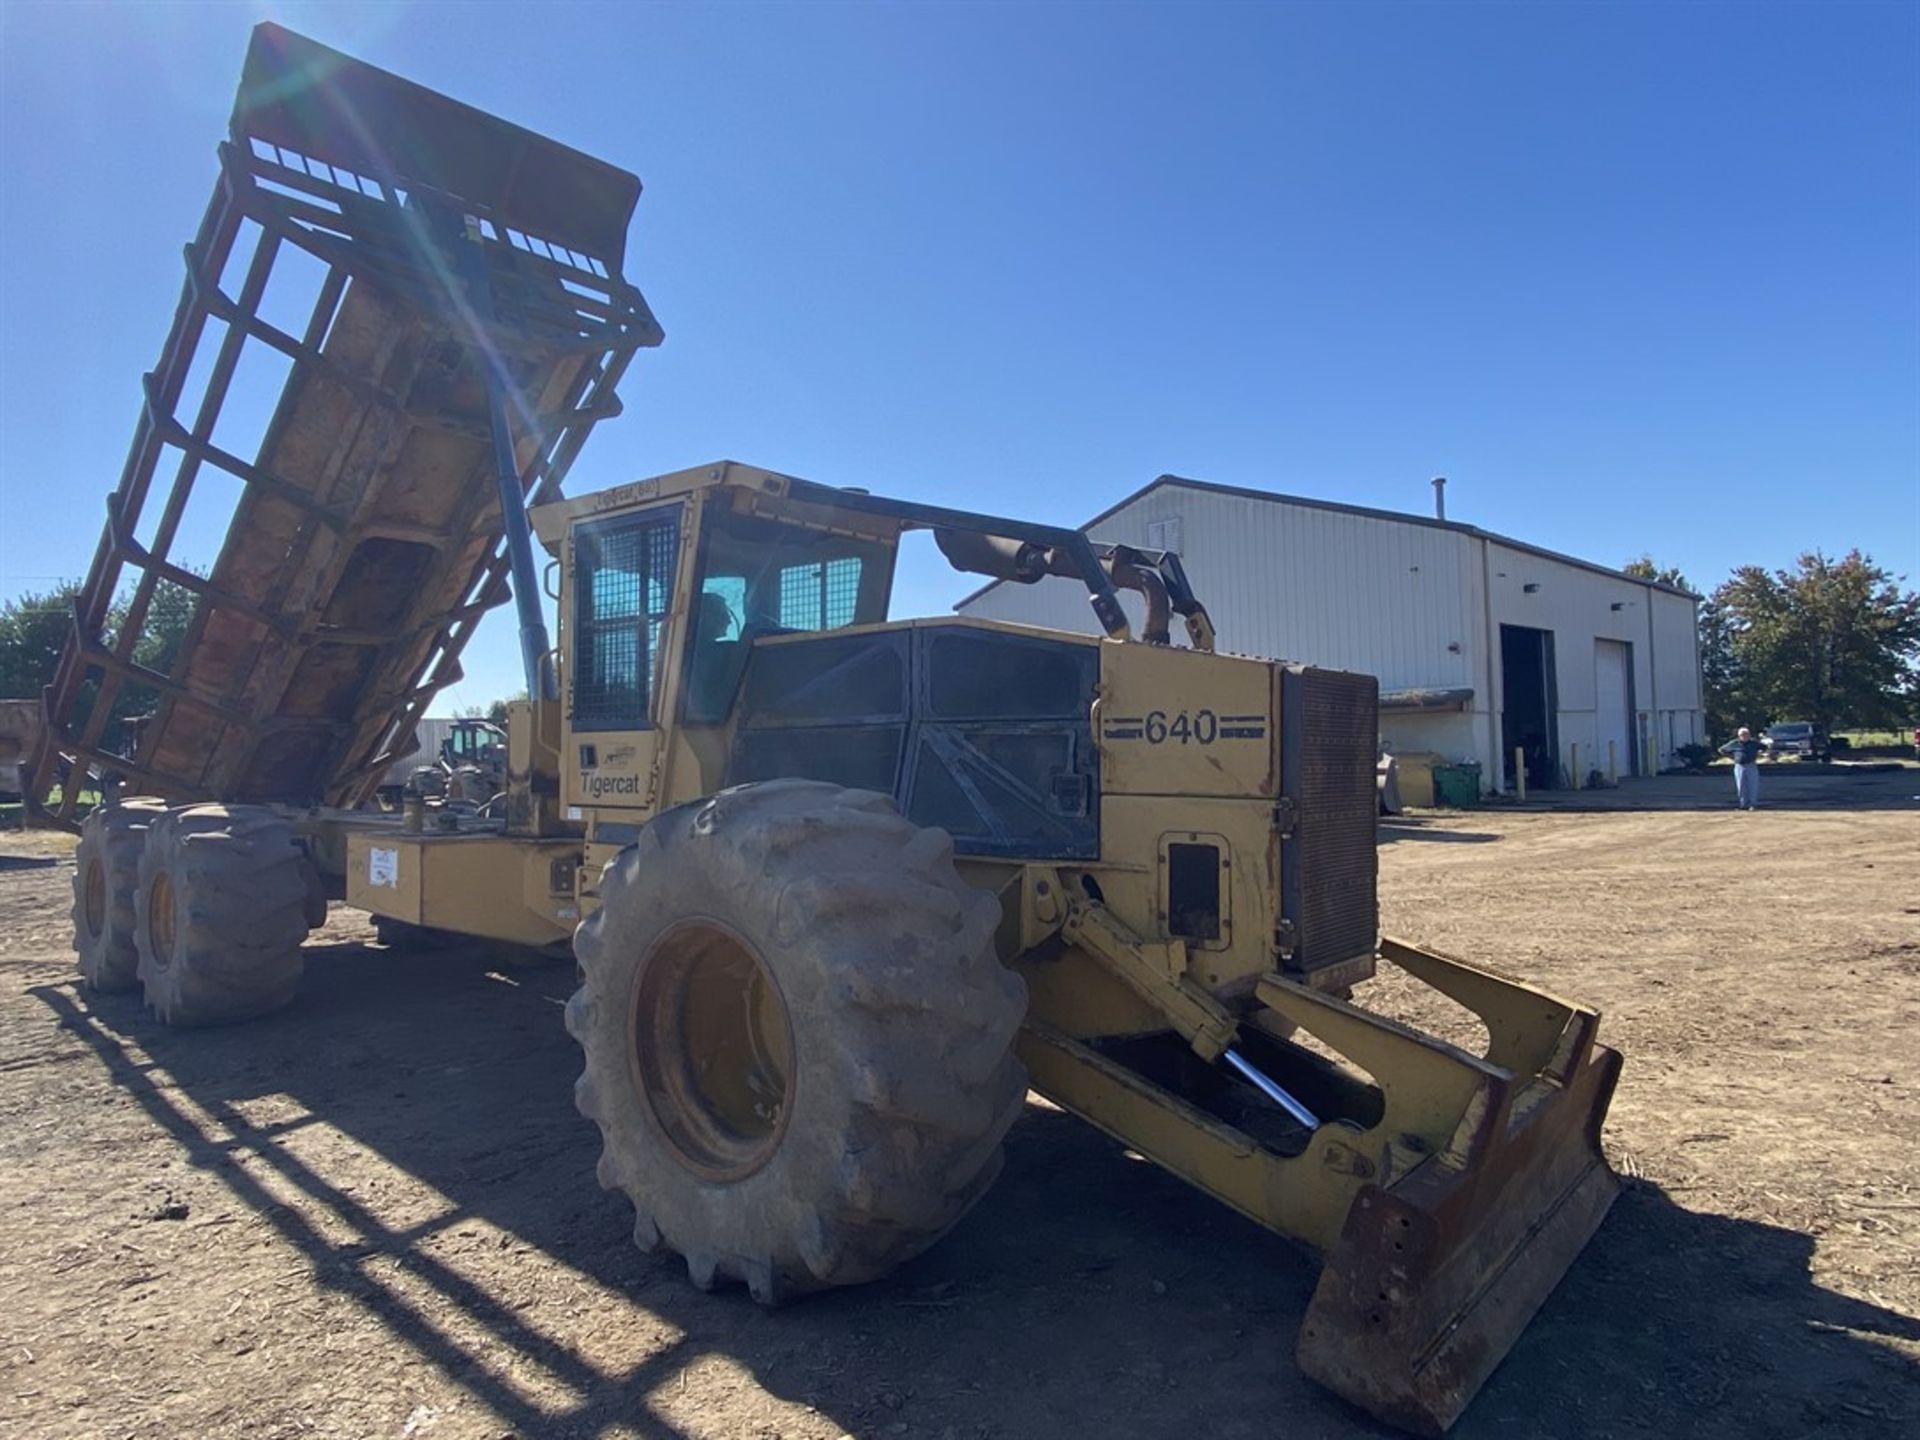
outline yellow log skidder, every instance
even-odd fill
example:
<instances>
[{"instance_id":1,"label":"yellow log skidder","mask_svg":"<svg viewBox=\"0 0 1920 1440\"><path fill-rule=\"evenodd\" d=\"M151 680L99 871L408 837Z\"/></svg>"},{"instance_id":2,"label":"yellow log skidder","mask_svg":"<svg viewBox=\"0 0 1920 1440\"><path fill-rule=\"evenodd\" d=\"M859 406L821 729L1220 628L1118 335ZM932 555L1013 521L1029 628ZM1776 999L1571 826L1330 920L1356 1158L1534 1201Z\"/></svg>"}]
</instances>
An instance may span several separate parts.
<instances>
[{"instance_id":1,"label":"yellow log skidder","mask_svg":"<svg viewBox=\"0 0 1920 1440\"><path fill-rule=\"evenodd\" d=\"M1373 679L1222 653L1176 554L1093 544L1080 532L879 497L725 461L565 500L558 485L635 352L661 333L620 267L637 181L625 173L268 25L257 30L218 189L47 708L28 793L43 803L62 769L90 766L139 795L86 817L75 884L76 943L87 980L103 990L141 985L165 1021L189 1025L262 1013L294 993L302 938L334 897L395 923L577 953L583 981L565 1016L586 1057L576 1100L604 1138L598 1178L632 1200L637 1243L680 1253L696 1285L739 1282L765 1303L878 1277L938 1240L995 1180L1004 1136L1032 1088L1261 1224L1326 1256L1297 1347L1306 1373L1389 1422L1435 1434L1462 1412L1599 1223L1618 1188L1598 1143L1620 1057L1595 1042L1595 1011L1377 933ZM486 607L517 601L530 698L509 708L506 791L478 812L363 809ZM900 537L919 528L963 571L1084 586L1100 636L962 619L888 621ZM233 364L217 363L198 415L177 416L186 368L202 344L268 343L291 360L284 397L256 457L233 456L210 439ZM1476 1055L1366 1009L1367 984L1384 961L1480 1017L1490 1042ZM204 465L245 482L221 558L204 578L167 560L179 506ZM312 323L293 336L258 313L276 250L290 245L324 262ZM194 591L194 625L166 675L131 658L157 584ZM116 693L146 688L154 712L118 750L105 734ZM550 650L539 602L534 537L548 550L561 630ZM176 467L151 544L136 526L163 460ZM106 606L131 568L135 618L108 637Z\"/></svg>"}]
</instances>

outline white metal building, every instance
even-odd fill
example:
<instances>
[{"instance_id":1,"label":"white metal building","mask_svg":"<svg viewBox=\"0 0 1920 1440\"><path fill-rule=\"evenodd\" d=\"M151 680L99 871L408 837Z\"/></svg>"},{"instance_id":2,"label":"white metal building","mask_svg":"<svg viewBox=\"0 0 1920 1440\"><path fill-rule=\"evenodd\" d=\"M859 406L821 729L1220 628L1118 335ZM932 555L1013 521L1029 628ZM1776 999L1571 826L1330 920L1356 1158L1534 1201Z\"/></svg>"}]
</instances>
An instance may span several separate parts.
<instances>
[{"instance_id":1,"label":"white metal building","mask_svg":"<svg viewBox=\"0 0 1920 1440\"><path fill-rule=\"evenodd\" d=\"M1179 552L1194 588L1214 619L1221 650L1373 673L1382 687L1382 739L1396 752L1428 751L1481 764L1484 787L1503 791L1512 784L1514 747L1525 750L1529 785L1567 784L1574 773L1644 774L1673 763L1674 748L1704 738L1694 594L1452 521L1163 476L1085 525L1092 540ZM1051 577L1034 585L994 581L955 606L965 615L1097 632L1083 585ZM1121 596L1138 625L1138 596Z\"/></svg>"}]
</instances>

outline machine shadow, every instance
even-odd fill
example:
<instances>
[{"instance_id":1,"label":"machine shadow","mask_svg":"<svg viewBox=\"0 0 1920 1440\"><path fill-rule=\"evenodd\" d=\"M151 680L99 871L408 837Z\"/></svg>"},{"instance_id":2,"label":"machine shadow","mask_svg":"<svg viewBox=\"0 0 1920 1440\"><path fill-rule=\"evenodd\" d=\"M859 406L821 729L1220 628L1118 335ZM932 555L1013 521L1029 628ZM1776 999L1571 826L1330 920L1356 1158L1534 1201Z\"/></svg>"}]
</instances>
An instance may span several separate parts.
<instances>
[{"instance_id":1,"label":"machine shadow","mask_svg":"<svg viewBox=\"0 0 1920 1440\"><path fill-rule=\"evenodd\" d=\"M1037 1100L1010 1137L1008 1171L982 1204L935 1249L882 1282L766 1312L740 1292L697 1293L674 1257L641 1255L629 1241L630 1209L594 1183L598 1136L570 1105L579 1056L560 1024L570 966L491 973L468 949L398 954L372 945L315 943L296 1006L253 1026L190 1033L162 1030L128 997L85 998L65 984L33 991L186 1153L310 1262L315 1282L349 1296L443 1375L523 1436L683 1435L649 1399L694 1360L720 1355L749 1371L755 1383L857 1436L1041 1437L1071 1432L1130 1437L1391 1434L1298 1376L1290 1352L1317 1273L1310 1257ZM1454 1433L1468 1437L1877 1433L1920 1404L1920 1376L1885 1340L1920 1341L1920 1321L1819 1288L1809 1277L1810 1238L1770 1226L1688 1211L1655 1187L1636 1183ZM623 1368L592 1360L567 1315L517 1308L442 1261L432 1238L473 1220L495 1225L535 1252L525 1263L573 1269L669 1324L681 1337ZM317 1120L448 1198L452 1212L407 1229L380 1218L360 1177L320 1172L280 1137ZM510 1350L513 1369L553 1377L551 1406L478 1364L454 1336L477 1326ZM256 1127L243 1112L263 1095L293 1101L306 1115ZM395 1258L433 1297L413 1300L382 1280ZM248 1172L273 1174L279 1198Z\"/></svg>"}]
</instances>

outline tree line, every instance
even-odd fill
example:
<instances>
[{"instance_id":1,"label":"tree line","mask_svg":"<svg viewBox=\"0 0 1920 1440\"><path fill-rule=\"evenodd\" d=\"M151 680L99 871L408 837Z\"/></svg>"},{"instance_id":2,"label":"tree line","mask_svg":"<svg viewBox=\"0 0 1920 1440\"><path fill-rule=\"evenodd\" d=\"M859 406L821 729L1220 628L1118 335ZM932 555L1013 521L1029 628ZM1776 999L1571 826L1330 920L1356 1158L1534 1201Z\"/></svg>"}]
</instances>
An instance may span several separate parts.
<instances>
[{"instance_id":1,"label":"tree line","mask_svg":"<svg viewBox=\"0 0 1920 1440\"><path fill-rule=\"evenodd\" d=\"M1625 565L1625 573L1674 585L1702 595L1697 617L1707 731L1717 743L1743 725L1759 727L1782 721L1810 721L1827 729L1904 727L1920 721L1920 592L1902 588L1901 580L1856 548L1837 560L1817 551L1804 552L1790 569L1741 566L1709 593L1697 590L1679 571L1644 556Z\"/></svg>"}]
</instances>

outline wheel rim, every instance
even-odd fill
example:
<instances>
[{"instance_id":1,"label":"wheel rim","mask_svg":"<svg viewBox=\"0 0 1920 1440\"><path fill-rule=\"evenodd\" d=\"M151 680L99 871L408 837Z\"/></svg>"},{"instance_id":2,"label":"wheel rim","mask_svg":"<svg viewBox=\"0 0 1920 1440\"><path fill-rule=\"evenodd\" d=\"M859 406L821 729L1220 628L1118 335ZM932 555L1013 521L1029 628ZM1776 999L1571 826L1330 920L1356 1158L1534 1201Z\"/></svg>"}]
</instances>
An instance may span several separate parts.
<instances>
[{"instance_id":1,"label":"wheel rim","mask_svg":"<svg viewBox=\"0 0 1920 1440\"><path fill-rule=\"evenodd\" d=\"M739 1180L763 1167L777 1150L792 1105L792 1027L776 982L750 946L732 930L708 919L678 923L657 941L637 972L629 1031L633 1078L658 1123L690 1169L707 1179Z\"/></svg>"},{"instance_id":2,"label":"wheel rim","mask_svg":"<svg viewBox=\"0 0 1920 1440\"><path fill-rule=\"evenodd\" d=\"M156 964L163 968L169 964L175 937L175 899L170 874L163 870L153 881L149 890L148 931L151 951Z\"/></svg>"},{"instance_id":3,"label":"wheel rim","mask_svg":"<svg viewBox=\"0 0 1920 1440\"><path fill-rule=\"evenodd\" d=\"M107 907L105 869L99 858L93 857L88 860L83 882L83 909L84 921L89 938L97 938L104 933Z\"/></svg>"}]
</instances>

